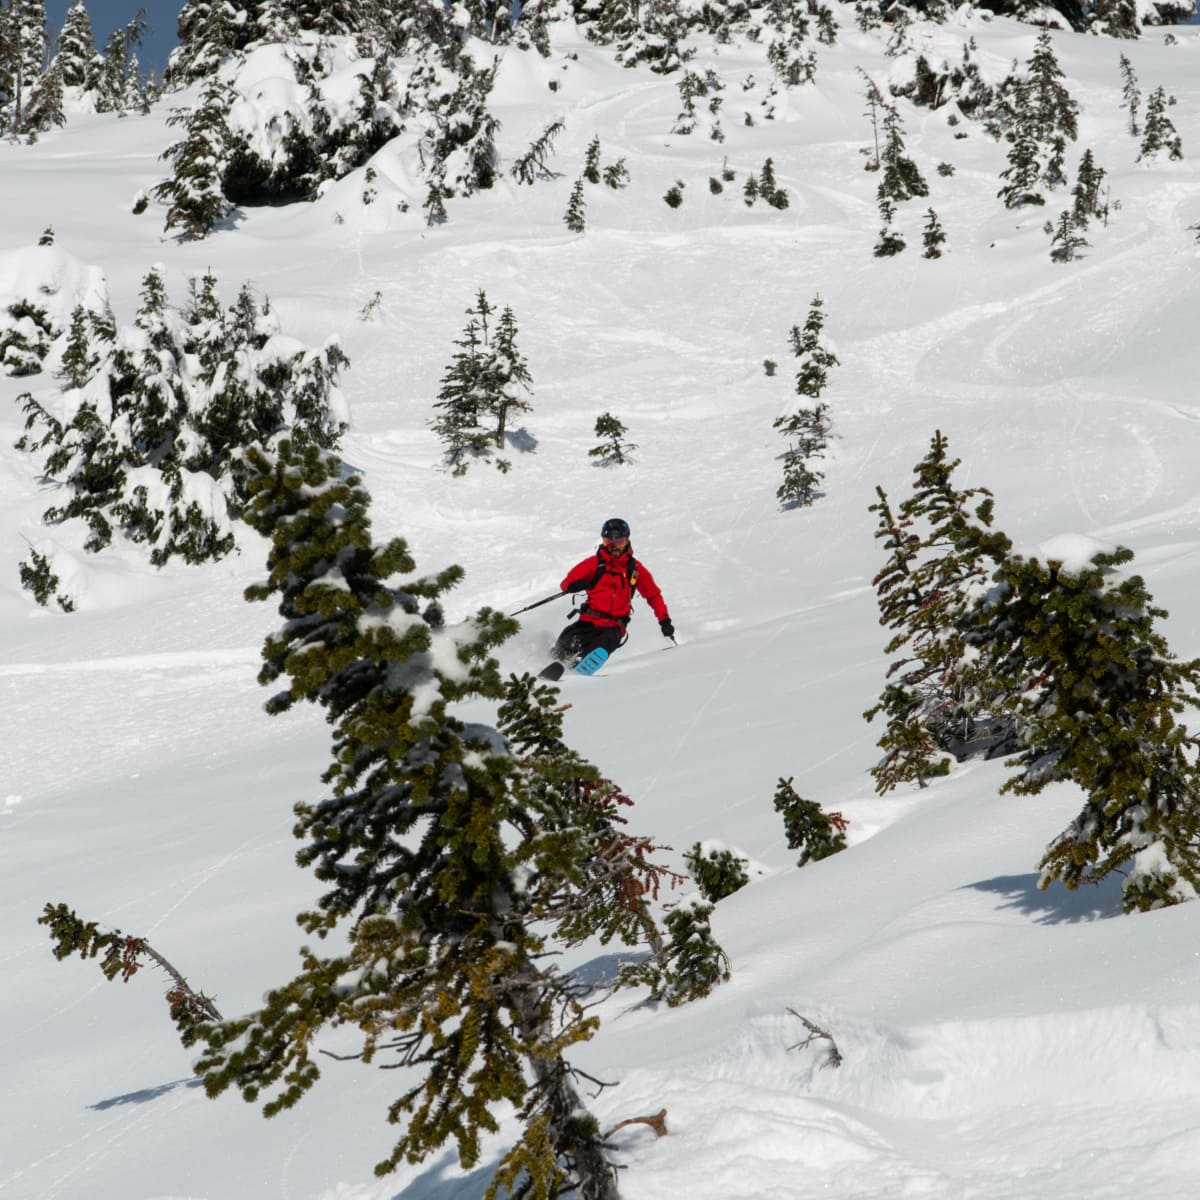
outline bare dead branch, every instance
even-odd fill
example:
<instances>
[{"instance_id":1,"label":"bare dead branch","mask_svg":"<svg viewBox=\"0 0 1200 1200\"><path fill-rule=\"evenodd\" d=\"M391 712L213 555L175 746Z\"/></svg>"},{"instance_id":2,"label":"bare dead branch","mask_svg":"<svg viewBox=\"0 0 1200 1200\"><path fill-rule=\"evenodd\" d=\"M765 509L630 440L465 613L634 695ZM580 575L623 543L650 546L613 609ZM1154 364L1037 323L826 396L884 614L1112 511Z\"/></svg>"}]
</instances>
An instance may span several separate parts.
<instances>
[{"instance_id":1,"label":"bare dead branch","mask_svg":"<svg viewBox=\"0 0 1200 1200\"><path fill-rule=\"evenodd\" d=\"M788 1008L788 1012L799 1020L809 1032L809 1036L801 1042L788 1047L788 1050L802 1050L807 1048L816 1040L821 1039L829 1041L829 1049L825 1059L820 1065L820 1069L827 1067L837 1068L842 1064L843 1057L831 1034L791 1008Z\"/></svg>"},{"instance_id":2,"label":"bare dead branch","mask_svg":"<svg viewBox=\"0 0 1200 1200\"><path fill-rule=\"evenodd\" d=\"M603 1139L606 1143L616 1131L633 1124L647 1124L655 1131L657 1137L667 1136L668 1131L666 1125L667 1108L663 1108L656 1114L648 1116L634 1117L621 1121L603 1135Z\"/></svg>"}]
</instances>

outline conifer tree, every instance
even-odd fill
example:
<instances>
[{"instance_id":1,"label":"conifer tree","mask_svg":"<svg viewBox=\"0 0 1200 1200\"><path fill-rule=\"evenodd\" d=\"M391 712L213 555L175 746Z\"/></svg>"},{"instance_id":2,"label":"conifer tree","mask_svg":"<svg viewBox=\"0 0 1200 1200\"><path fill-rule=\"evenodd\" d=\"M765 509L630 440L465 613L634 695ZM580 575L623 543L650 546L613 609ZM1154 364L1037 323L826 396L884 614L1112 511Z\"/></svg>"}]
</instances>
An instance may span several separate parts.
<instances>
[{"instance_id":1,"label":"conifer tree","mask_svg":"<svg viewBox=\"0 0 1200 1200\"><path fill-rule=\"evenodd\" d=\"M445 371L435 408L442 410L430 425L445 444L445 459L455 475L464 474L473 459L489 456L492 449L503 445L510 415L531 410L523 395L531 392L531 378L527 364L516 346L517 324L511 309L506 307L494 328L490 320L496 311L481 289L474 308L467 309L468 321L461 339L455 342L460 348ZM503 471L509 466L503 459L495 463Z\"/></svg>"},{"instance_id":2,"label":"conifer tree","mask_svg":"<svg viewBox=\"0 0 1200 1200\"><path fill-rule=\"evenodd\" d=\"M1140 37L1142 31L1137 8L1136 0L1096 0L1092 15L1092 28L1113 38L1134 39Z\"/></svg>"},{"instance_id":3,"label":"conifer tree","mask_svg":"<svg viewBox=\"0 0 1200 1200\"><path fill-rule=\"evenodd\" d=\"M997 194L1010 209L1028 205L1045 205L1045 198L1038 189L1042 174L1039 145L1035 137L1033 126L1027 122L1018 122L1007 158L1008 166L999 177L1006 182Z\"/></svg>"},{"instance_id":4,"label":"conifer tree","mask_svg":"<svg viewBox=\"0 0 1200 1200\"><path fill-rule=\"evenodd\" d=\"M147 111L148 97L146 83L142 76L137 54L149 28L144 9L139 9L133 18L124 26L117 29L109 36L101 56L95 85L97 111L123 113L131 111Z\"/></svg>"},{"instance_id":5,"label":"conifer tree","mask_svg":"<svg viewBox=\"0 0 1200 1200\"><path fill-rule=\"evenodd\" d=\"M825 476L811 464L824 456L831 427L827 404L819 402L811 408L801 409L790 417L777 420L787 422L787 436L792 439L783 456L784 479L776 493L781 504L789 508L808 506L816 499L818 486Z\"/></svg>"},{"instance_id":6,"label":"conifer tree","mask_svg":"<svg viewBox=\"0 0 1200 1200\"><path fill-rule=\"evenodd\" d=\"M960 460L949 458L947 438L936 430L925 458L914 468L913 492L895 511L882 487L871 510L880 516L875 537L888 552L888 560L875 578L881 624L894 632L884 651L890 655L902 653L889 667L885 689L878 703L863 714L868 721L883 712L889 722L878 743L885 755L871 771L881 794L903 782L924 783L949 771L948 753L967 753L983 732L988 746L1003 742L1010 732L995 712L986 687L964 648L961 626L974 602L974 594L1011 546L1005 535L992 530L992 497L986 488L959 489L952 478Z\"/></svg>"},{"instance_id":7,"label":"conifer tree","mask_svg":"<svg viewBox=\"0 0 1200 1200\"><path fill-rule=\"evenodd\" d=\"M197 302L184 312L169 307L161 273L155 268L143 280L142 302L132 328L118 331L108 314L74 313L60 379L69 386L52 411L30 395L23 396L27 431L17 448L47 452L43 472L58 483L66 498L45 512L48 524L79 517L91 530L84 548L96 552L109 544L118 530L132 541L150 546L150 562L160 566L176 555L192 563L222 557L235 547L231 520L239 516L245 500L242 452L247 444L289 430L297 443L333 447L345 430L335 378L347 360L335 338L316 351L277 336L278 326L267 305L258 306L245 288L228 313L220 310L208 278Z\"/></svg>"},{"instance_id":8,"label":"conifer tree","mask_svg":"<svg viewBox=\"0 0 1200 1200\"><path fill-rule=\"evenodd\" d=\"M487 336L486 323L493 310L481 291L478 309L467 309L468 320L461 337L453 343L459 347L443 375L435 407L441 413L429 424L443 443L445 461L456 475L464 474L473 458L485 457L491 444L490 433L484 421L484 400L488 391L486 342Z\"/></svg>"},{"instance_id":9,"label":"conifer tree","mask_svg":"<svg viewBox=\"0 0 1200 1200\"><path fill-rule=\"evenodd\" d=\"M737 891L749 883L749 860L725 848L716 848L706 851L701 843L697 842L683 856L691 876L706 901L715 904Z\"/></svg>"},{"instance_id":10,"label":"conifer tree","mask_svg":"<svg viewBox=\"0 0 1200 1200\"><path fill-rule=\"evenodd\" d=\"M600 166L600 142L598 136L594 136L588 145L585 155L585 160L583 172L583 178L596 186L601 183Z\"/></svg>"},{"instance_id":11,"label":"conifer tree","mask_svg":"<svg viewBox=\"0 0 1200 1200\"><path fill-rule=\"evenodd\" d=\"M224 193L224 176L231 157L231 136L225 119L232 99L232 91L217 75L206 80L196 106L191 109L175 109L167 120L168 126L182 126L186 135L166 149L160 157L172 161L172 177L151 189L154 197L168 204L163 231L179 230L186 239L199 239L208 235L228 214L230 207Z\"/></svg>"},{"instance_id":12,"label":"conifer tree","mask_svg":"<svg viewBox=\"0 0 1200 1200\"><path fill-rule=\"evenodd\" d=\"M513 756L495 733L456 717L454 708L476 697L498 699L503 691L491 649L514 631L513 621L487 608L460 625L446 626L441 598L463 575L458 566L419 576L403 539L374 544L363 485L315 446L299 456L284 438L273 452L250 450L253 502L247 518L272 544L266 581L247 590L250 600L278 599L283 627L265 641L261 682L284 685L267 704L273 714L305 701L322 705L334 732L327 800L297 806L300 865L311 868L328 889L299 922L321 939L345 927L345 947L322 955L304 948L296 978L269 992L258 1011L199 1029L206 1048L197 1066L212 1097L234 1086L269 1115L295 1104L320 1078L312 1043L323 1027L358 1029L361 1060L391 1059L418 1072L388 1110L401 1135L376 1172L419 1161L452 1142L465 1169L479 1161L481 1135L497 1130L496 1105L512 1103L524 1124L522 1138L503 1160L493 1185L545 1200L573 1187L582 1200L614 1200L618 1189L594 1117L587 1111L564 1053L596 1030L567 982L542 961L547 939L536 922L565 890L577 892L596 847L570 823L542 822L577 790ZM514 701L544 727L548 706L544 695L536 708Z\"/></svg>"},{"instance_id":13,"label":"conifer tree","mask_svg":"<svg viewBox=\"0 0 1200 1200\"><path fill-rule=\"evenodd\" d=\"M1141 99L1141 94L1137 84L1137 78L1130 61L1122 52L1119 61L1122 84L1123 106L1128 110L1128 129L1131 136L1138 136L1140 129L1138 122L1138 115Z\"/></svg>"},{"instance_id":14,"label":"conifer tree","mask_svg":"<svg viewBox=\"0 0 1200 1200\"><path fill-rule=\"evenodd\" d=\"M758 192L766 200L768 204L777 209L785 209L790 206L786 190L779 187L775 176L773 160L768 156L761 168L758 183Z\"/></svg>"},{"instance_id":15,"label":"conifer tree","mask_svg":"<svg viewBox=\"0 0 1200 1200\"><path fill-rule=\"evenodd\" d=\"M929 208L927 212L927 218L923 233L924 257L930 259L940 258L943 252L942 247L947 239L934 208Z\"/></svg>"},{"instance_id":16,"label":"conifer tree","mask_svg":"<svg viewBox=\"0 0 1200 1200\"><path fill-rule=\"evenodd\" d=\"M638 449L637 445L626 441L627 429L620 419L609 412L605 412L596 419L594 435L605 440L588 451L588 456L597 460L598 465L606 467L624 464L631 461L632 452Z\"/></svg>"},{"instance_id":17,"label":"conifer tree","mask_svg":"<svg viewBox=\"0 0 1200 1200\"><path fill-rule=\"evenodd\" d=\"M42 76L46 57L46 14L43 0L9 0L6 10L0 8L0 130L16 135L28 132L28 112L33 102L38 83Z\"/></svg>"},{"instance_id":18,"label":"conifer tree","mask_svg":"<svg viewBox=\"0 0 1200 1200\"><path fill-rule=\"evenodd\" d=\"M859 73L866 82L866 96L867 108L864 114L871 123L873 147L859 151L868 159L863 168L868 171L878 171L882 165L880 137L881 114L887 107L883 97L877 86L862 69L858 68Z\"/></svg>"},{"instance_id":19,"label":"conifer tree","mask_svg":"<svg viewBox=\"0 0 1200 1200\"><path fill-rule=\"evenodd\" d=\"M528 365L517 346L518 329L515 316L511 308L506 305L496 327L491 349L491 362L488 378L492 390L487 402L488 411L495 422L494 442L497 447L503 446L509 423L514 415L530 411L532 406L523 397L532 393L532 380Z\"/></svg>"},{"instance_id":20,"label":"conifer tree","mask_svg":"<svg viewBox=\"0 0 1200 1200\"><path fill-rule=\"evenodd\" d=\"M1091 245L1082 234L1083 226L1072 210L1064 210L1057 223L1046 222L1044 230L1051 238L1050 259L1058 263L1071 262L1078 258L1080 250Z\"/></svg>"},{"instance_id":21,"label":"conifer tree","mask_svg":"<svg viewBox=\"0 0 1200 1200\"><path fill-rule=\"evenodd\" d=\"M548 165L549 158L553 152L555 142L564 127L562 120L555 120L548 125L534 141L526 152L515 160L510 174L521 184L533 185L536 180L553 178L555 174ZM598 140L593 141L598 151ZM599 182L598 176L593 182Z\"/></svg>"},{"instance_id":22,"label":"conifer tree","mask_svg":"<svg viewBox=\"0 0 1200 1200\"><path fill-rule=\"evenodd\" d=\"M1091 149L1087 148L1082 157L1076 173L1076 182L1072 192L1072 215L1077 225L1084 226L1093 217L1105 219L1107 205L1101 199L1101 189L1106 172L1096 164Z\"/></svg>"},{"instance_id":23,"label":"conifer tree","mask_svg":"<svg viewBox=\"0 0 1200 1200\"><path fill-rule=\"evenodd\" d=\"M569 231L575 233L583 233L586 228L586 204L583 193L583 181L582 177L574 183L564 217L564 221Z\"/></svg>"},{"instance_id":24,"label":"conifer tree","mask_svg":"<svg viewBox=\"0 0 1200 1200\"><path fill-rule=\"evenodd\" d=\"M793 327L789 335L789 343L798 364L795 376L795 390L797 395L812 400L818 400L828 384L830 369L839 365L839 361L823 334L825 322L824 303L819 294L813 297L803 328ZM784 420L775 425L787 435L796 431Z\"/></svg>"},{"instance_id":25,"label":"conifer tree","mask_svg":"<svg viewBox=\"0 0 1200 1200\"><path fill-rule=\"evenodd\" d=\"M971 615L965 637L1016 723L1020 746L1007 765L1018 769L1002 790L1035 795L1054 782L1070 780L1088 796L1079 817L1049 846L1042 861L1042 887L1057 879L1071 887L1122 869L1125 909L1146 909L1194 898L1200 885L1200 785L1196 764L1200 742L1178 718L1198 700L1200 660L1175 660L1154 623L1167 614L1153 604L1142 579L1119 570L1134 557L1127 548L1081 547L1077 538L1048 544L1037 556L1009 554L994 572L993 585Z\"/></svg>"},{"instance_id":26,"label":"conifer tree","mask_svg":"<svg viewBox=\"0 0 1200 1200\"><path fill-rule=\"evenodd\" d=\"M903 252L907 245L903 237L892 227L895 211L892 201L886 198L881 198L878 203L882 225L873 252L875 257L890 257Z\"/></svg>"},{"instance_id":27,"label":"conifer tree","mask_svg":"<svg viewBox=\"0 0 1200 1200\"><path fill-rule=\"evenodd\" d=\"M882 173L876 193L880 201L889 200L897 203L916 197L928 196L928 185L916 165L905 153L902 121L896 105L885 105L882 123L883 142L880 154Z\"/></svg>"},{"instance_id":28,"label":"conifer tree","mask_svg":"<svg viewBox=\"0 0 1200 1200\"><path fill-rule=\"evenodd\" d=\"M55 60L36 82L28 105L22 117L21 132L31 141L36 140L37 134L65 125L64 98L61 67Z\"/></svg>"},{"instance_id":29,"label":"conifer tree","mask_svg":"<svg viewBox=\"0 0 1200 1200\"><path fill-rule=\"evenodd\" d=\"M713 905L693 902L675 908L668 913L665 923L669 938L665 951L667 965L660 978L655 993L656 998L664 999L669 1007L674 1007L706 997L717 986L731 977L728 957L713 936L709 919L713 911Z\"/></svg>"},{"instance_id":30,"label":"conifer tree","mask_svg":"<svg viewBox=\"0 0 1200 1200\"><path fill-rule=\"evenodd\" d=\"M1141 162L1155 157L1162 151L1166 151L1170 160L1179 162L1183 157L1181 139L1173 123L1166 114L1167 103L1164 89L1160 84L1151 95L1147 103L1143 137L1137 161Z\"/></svg>"},{"instance_id":31,"label":"conifer tree","mask_svg":"<svg viewBox=\"0 0 1200 1200\"><path fill-rule=\"evenodd\" d=\"M828 857L846 848L845 830L848 824L840 813L826 814L817 802L803 799L793 788L793 776L786 779L781 777L778 782L773 802L775 810L783 816L788 848L802 850L797 866L802 868L810 862Z\"/></svg>"},{"instance_id":32,"label":"conifer tree","mask_svg":"<svg viewBox=\"0 0 1200 1200\"><path fill-rule=\"evenodd\" d=\"M1034 138L1043 146L1049 145L1055 135L1061 135L1065 140L1074 141L1078 135L1078 105L1070 95L1065 85L1063 73L1054 53L1049 31L1044 28L1039 34L1033 54L1027 63L1024 84L1020 91L1019 100L1032 127Z\"/></svg>"},{"instance_id":33,"label":"conifer tree","mask_svg":"<svg viewBox=\"0 0 1200 1200\"><path fill-rule=\"evenodd\" d=\"M63 26L59 35L57 56L63 85L72 88L83 89L89 86L93 76L96 51L93 28L84 0L74 0L64 18Z\"/></svg>"}]
</instances>

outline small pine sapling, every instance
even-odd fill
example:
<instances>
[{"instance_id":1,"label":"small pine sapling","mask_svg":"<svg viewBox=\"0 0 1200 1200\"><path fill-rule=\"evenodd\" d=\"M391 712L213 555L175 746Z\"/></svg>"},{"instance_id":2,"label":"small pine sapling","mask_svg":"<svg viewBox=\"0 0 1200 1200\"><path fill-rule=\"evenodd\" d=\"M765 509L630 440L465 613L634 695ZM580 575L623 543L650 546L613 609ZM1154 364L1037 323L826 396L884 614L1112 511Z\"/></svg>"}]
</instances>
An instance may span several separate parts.
<instances>
[{"instance_id":1,"label":"small pine sapling","mask_svg":"<svg viewBox=\"0 0 1200 1200\"><path fill-rule=\"evenodd\" d=\"M1129 134L1134 137L1138 136L1140 132L1138 116L1141 100L1141 93L1137 85L1137 79L1130 61L1122 52L1119 60L1122 83L1122 106L1128 110L1128 122L1127 126Z\"/></svg>"},{"instance_id":2,"label":"small pine sapling","mask_svg":"<svg viewBox=\"0 0 1200 1200\"><path fill-rule=\"evenodd\" d=\"M879 208L882 224L873 252L875 257L891 257L904 251L907 245L903 237L892 227L895 212L893 203L887 199L880 199Z\"/></svg>"},{"instance_id":3,"label":"small pine sapling","mask_svg":"<svg viewBox=\"0 0 1200 1200\"><path fill-rule=\"evenodd\" d=\"M927 212L927 218L923 232L924 258L931 259L941 258L943 252L942 247L946 240L946 235L940 223L938 216L932 207Z\"/></svg>"},{"instance_id":4,"label":"small pine sapling","mask_svg":"<svg viewBox=\"0 0 1200 1200\"><path fill-rule=\"evenodd\" d=\"M867 160L864 165L865 170L871 172L880 170L882 166L880 136L881 113L887 106L879 89L862 68L856 69L866 82L866 99L868 107L864 114L871 123L873 147L863 148L860 152Z\"/></svg>"},{"instance_id":5,"label":"small pine sapling","mask_svg":"<svg viewBox=\"0 0 1200 1200\"><path fill-rule=\"evenodd\" d=\"M773 800L775 811L783 816L788 848L802 850L796 866L803 867L810 862L828 857L846 848L845 832L849 823L839 812L825 813L817 802L803 799L794 789L792 776L786 779L780 777Z\"/></svg>"},{"instance_id":6,"label":"small pine sapling","mask_svg":"<svg viewBox=\"0 0 1200 1200\"><path fill-rule=\"evenodd\" d=\"M1140 162L1155 158L1161 151L1166 151L1170 160L1178 161L1183 159L1182 142L1174 124L1166 114L1167 101L1164 88L1160 85L1151 95L1147 105L1143 137L1139 154L1136 161Z\"/></svg>"},{"instance_id":7,"label":"small pine sapling","mask_svg":"<svg viewBox=\"0 0 1200 1200\"><path fill-rule=\"evenodd\" d=\"M1107 215L1107 203L1101 199L1101 188L1106 175L1104 169L1096 165L1090 148L1085 151L1078 167L1075 186L1072 191L1073 206L1072 215L1079 227L1085 227L1089 219L1093 217L1104 219Z\"/></svg>"},{"instance_id":8,"label":"small pine sapling","mask_svg":"<svg viewBox=\"0 0 1200 1200\"><path fill-rule=\"evenodd\" d=\"M749 881L749 860L728 849L720 848L706 851L698 841L683 856L691 876L706 901L715 904L744 887Z\"/></svg>"},{"instance_id":9,"label":"small pine sapling","mask_svg":"<svg viewBox=\"0 0 1200 1200\"><path fill-rule=\"evenodd\" d=\"M774 172L774 166L772 158L766 158L759 177L759 192L769 205L780 210L788 208L789 200L786 190L778 186Z\"/></svg>"},{"instance_id":10,"label":"small pine sapling","mask_svg":"<svg viewBox=\"0 0 1200 1200\"><path fill-rule=\"evenodd\" d=\"M575 233L583 233L586 228L585 212L586 206L583 189L583 179L581 178L575 182L570 195L568 206L564 215L564 221L569 231Z\"/></svg>"},{"instance_id":11,"label":"small pine sapling","mask_svg":"<svg viewBox=\"0 0 1200 1200\"><path fill-rule=\"evenodd\" d=\"M1053 262L1064 263L1075 261L1079 256L1079 251L1091 245L1082 234L1082 227L1072 210L1063 210L1057 223L1045 222L1044 230L1051 238L1050 258Z\"/></svg>"},{"instance_id":12,"label":"small pine sapling","mask_svg":"<svg viewBox=\"0 0 1200 1200\"><path fill-rule=\"evenodd\" d=\"M663 198L669 207L674 208L679 208L683 202L683 190L686 186L682 180L676 180L675 184L671 186L665 194Z\"/></svg>"},{"instance_id":13,"label":"small pine sapling","mask_svg":"<svg viewBox=\"0 0 1200 1200\"><path fill-rule=\"evenodd\" d=\"M758 181L755 176L749 174L743 188L743 195L744 201L747 207L752 207L758 199L760 189Z\"/></svg>"},{"instance_id":14,"label":"small pine sapling","mask_svg":"<svg viewBox=\"0 0 1200 1200\"><path fill-rule=\"evenodd\" d=\"M511 170L512 177L520 184L532 186L537 179L547 180L555 177L555 173L549 168L548 161L554 150L554 143L564 127L562 120L556 120L546 127L525 153L516 159Z\"/></svg>"},{"instance_id":15,"label":"small pine sapling","mask_svg":"<svg viewBox=\"0 0 1200 1200\"><path fill-rule=\"evenodd\" d=\"M632 461L632 452L637 450L637 445L626 441L627 429L618 417L606 411L597 418L594 431L596 436L604 439L601 443L588 451L588 456L596 460L598 465L606 467L623 464Z\"/></svg>"},{"instance_id":16,"label":"small pine sapling","mask_svg":"<svg viewBox=\"0 0 1200 1200\"><path fill-rule=\"evenodd\" d=\"M73 612L76 604L70 595L61 591L61 582L59 576L54 572L49 557L31 547L30 560L19 564L19 577L23 588L31 592L35 601L39 606L48 607L52 599L63 612Z\"/></svg>"},{"instance_id":17,"label":"small pine sapling","mask_svg":"<svg viewBox=\"0 0 1200 1200\"><path fill-rule=\"evenodd\" d=\"M603 171L603 181L606 186L615 190L622 188L630 181L630 175L623 157L613 163L606 165Z\"/></svg>"},{"instance_id":18,"label":"small pine sapling","mask_svg":"<svg viewBox=\"0 0 1200 1200\"><path fill-rule=\"evenodd\" d=\"M730 965L728 957L713 936L709 919L713 911L713 905L695 902L672 909L665 918L666 932L670 936L665 948L666 965L654 989L654 998L664 1000L670 1008L707 997L717 985L730 979Z\"/></svg>"},{"instance_id":19,"label":"small pine sapling","mask_svg":"<svg viewBox=\"0 0 1200 1200\"><path fill-rule=\"evenodd\" d=\"M586 149L583 173L583 178L592 184L597 185L601 183L600 163L600 141L598 136L594 136Z\"/></svg>"}]
</instances>

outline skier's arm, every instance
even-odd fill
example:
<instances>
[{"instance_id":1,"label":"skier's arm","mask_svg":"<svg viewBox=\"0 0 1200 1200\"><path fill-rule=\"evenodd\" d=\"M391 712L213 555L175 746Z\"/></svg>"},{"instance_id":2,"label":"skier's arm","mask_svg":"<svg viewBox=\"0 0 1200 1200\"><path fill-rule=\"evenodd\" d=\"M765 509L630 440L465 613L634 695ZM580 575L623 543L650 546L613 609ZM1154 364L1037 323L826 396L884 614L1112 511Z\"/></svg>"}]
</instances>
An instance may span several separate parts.
<instances>
[{"instance_id":1,"label":"skier's arm","mask_svg":"<svg viewBox=\"0 0 1200 1200\"><path fill-rule=\"evenodd\" d=\"M596 561L593 557L583 560L571 569L561 583L559 588L564 592L576 592L586 589L596 571Z\"/></svg>"},{"instance_id":2,"label":"skier's arm","mask_svg":"<svg viewBox=\"0 0 1200 1200\"><path fill-rule=\"evenodd\" d=\"M657 584L649 570L639 561L638 566L636 590L647 602L660 624L665 621L669 621L668 607Z\"/></svg>"}]
</instances>

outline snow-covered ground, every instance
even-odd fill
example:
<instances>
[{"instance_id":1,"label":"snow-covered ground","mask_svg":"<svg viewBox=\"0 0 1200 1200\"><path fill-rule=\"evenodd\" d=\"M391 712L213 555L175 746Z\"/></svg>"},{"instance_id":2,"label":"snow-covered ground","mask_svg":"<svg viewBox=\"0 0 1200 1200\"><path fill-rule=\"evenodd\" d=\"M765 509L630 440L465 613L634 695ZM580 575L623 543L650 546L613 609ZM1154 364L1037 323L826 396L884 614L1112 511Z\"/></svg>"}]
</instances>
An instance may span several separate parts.
<instances>
[{"instance_id":1,"label":"snow-covered ground","mask_svg":"<svg viewBox=\"0 0 1200 1200\"><path fill-rule=\"evenodd\" d=\"M1200 34L1190 27L1128 43L1056 33L1053 42L1082 116L1069 168L1090 145L1120 205L1077 263L1052 264L1043 224L1069 203L1060 191L1039 211L1008 212L996 197L1006 152L977 127L901 102L907 143L932 192L896 215L909 251L880 260L861 66L882 86L897 65L839 4L839 44L820 48L817 82L783 95L775 121L762 121L763 47L703 54L725 81L724 142L669 133L680 107L674 79L618 68L585 42L567 65L511 55L499 75L501 147L508 163L557 115L565 121L549 180L452 203L441 228L396 208L411 179L402 156L382 152L370 205L361 172L310 205L248 211L202 243L163 241L161 207L132 216L133 199L162 178L168 104L148 117L81 116L32 147L0 144L0 261L22 264L48 224L62 253L101 270L118 321L132 321L142 276L161 261L174 301L210 266L228 302L245 280L271 299L285 331L315 346L337 331L353 363L341 380L354 418L343 452L372 492L375 535L407 537L422 571L462 564L451 616L538 599L595 546L603 519L620 514L667 597L681 645L672 648L642 607L627 645L597 678L565 680L568 739L636 799L630 826L682 851L716 838L768 868L713 915L733 978L701 1003L654 1011L623 992L603 1003L601 1033L573 1057L610 1086L594 1102L603 1123L668 1109L666 1139L636 1124L617 1135L629 1200L926 1197L1191 1200L1200 1171L1200 904L1123 918L1116 887L1036 890L1039 855L1080 805L1069 786L1034 797L1001 796L1002 763L970 763L923 792L873 794L876 729L863 722L887 669L871 580L881 561L868 508L878 484L900 499L936 428L963 460L959 481L995 491L997 524L1021 547L1073 532L1131 546L1180 656L1200 654L1199 340ZM450 1153L377 1181L370 1168L390 1150L395 1074L331 1060L314 1094L270 1122L232 1096L207 1101L163 1009L161 976L109 985L91 962L56 963L36 918L47 900L145 937L234 1015L294 971L298 912L317 890L293 861L291 806L320 797L328 735L317 711L265 716L255 666L275 612L241 597L263 570L263 544L245 532L242 554L213 567L152 569L136 546L83 557L77 530L43 528L39 459L11 448L24 423L16 395L53 386L42 376L0 380L0 478L5 569L0 574L0 970L0 1197L24 1200L477 1200L505 1139L465 1176ZM508 475L481 464L452 479L428 425L439 381L479 290L515 313L536 389ZM825 395L836 426L824 497L808 510L780 511L777 416L793 406L787 337L819 293L840 362ZM771 800L778 777L850 819L848 851L797 871ZM1139 165L1120 102L1119 54L1131 60L1145 93L1165 85L1185 160ZM16 578L25 540L50 539L82 563L78 613L38 610ZM955 58L969 36L997 78L1034 49L1035 28L971 17L917 33ZM587 232L569 234L561 217L594 135L606 163L624 156L633 178L624 190L587 188ZM567 602L537 609L499 655L507 671L539 667L567 614ZM604 471L587 459L597 415L615 413L639 447L636 464ZM769 157L792 204L745 206L740 184ZM922 259L920 231L931 205L948 233L945 258ZM823 1054L789 1008L831 1031L845 1062L822 1070ZM678 210L660 199L677 179L686 184ZM738 182L711 194L725 159Z\"/></svg>"}]
</instances>

